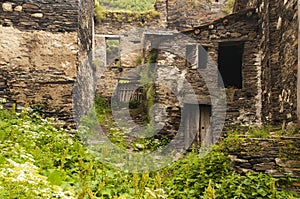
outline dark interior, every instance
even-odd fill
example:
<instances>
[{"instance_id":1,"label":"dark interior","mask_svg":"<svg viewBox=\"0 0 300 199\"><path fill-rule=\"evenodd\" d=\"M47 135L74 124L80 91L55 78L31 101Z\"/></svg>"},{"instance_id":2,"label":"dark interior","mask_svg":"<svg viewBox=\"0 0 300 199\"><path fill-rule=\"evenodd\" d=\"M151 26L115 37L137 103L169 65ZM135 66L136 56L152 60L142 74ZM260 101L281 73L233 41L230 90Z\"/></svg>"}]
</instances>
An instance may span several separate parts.
<instances>
[{"instance_id":1,"label":"dark interior","mask_svg":"<svg viewBox=\"0 0 300 199\"><path fill-rule=\"evenodd\" d=\"M242 67L243 47L243 43L239 42L235 42L237 43L220 43L219 45L218 62L218 68L221 75L223 79L224 87L227 88L231 87L236 88L242 88ZM221 85L221 78L219 78L219 85Z\"/></svg>"}]
</instances>

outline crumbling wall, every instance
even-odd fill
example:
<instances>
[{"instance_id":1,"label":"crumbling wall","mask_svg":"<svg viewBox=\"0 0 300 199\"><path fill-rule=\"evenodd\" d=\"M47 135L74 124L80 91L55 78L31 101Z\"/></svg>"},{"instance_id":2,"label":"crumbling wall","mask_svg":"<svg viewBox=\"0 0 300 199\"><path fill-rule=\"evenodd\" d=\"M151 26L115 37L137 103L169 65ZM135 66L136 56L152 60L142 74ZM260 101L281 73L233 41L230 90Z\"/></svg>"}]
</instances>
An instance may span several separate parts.
<instances>
[{"instance_id":1,"label":"crumbling wall","mask_svg":"<svg viewBox=\"0 0 300 199\"><path fill-rule=\"evenodd\" d=\"M296 116L297 99L296 95L297 89L296 85L297 81L297 56L298 36L297 38L298 27L297 0L287 1L264 0L259 2L259 13L261 20L260 26L261 36L262 34L261 48L264 55L263 58L263 68L264 70L262 74L263 82L263 93L264 121L270 121L276 124L281 123L296 122Z\"/></svg>"},{"instance_id":2,"label":"crumbling wall","mask_svg":"<svg viewBox=\"0 0 300 199\"><path fill-rule=\"evenodd\" d=\"M289 185L283 182L286 187L295 191L300 192L299 182L300 172L299 170L300 166L300 137L283 137L275 136L268 138L242 138L235 140L230 140L232 141L225 150L229 153L232 163L232 168L238 172L244 174L250 171L260 172L268 174L275 178L294 178L295 182L294 182Z\"/></svg>"},{"instance_id":3,"label":"crumbling wall","mask_svg":"<svg viewBox=\"0 0 300 199\"><path fill-rule=\"evenodd\" d=\"M133 12L111 11L102 11L104 12L102 17L97 19L96 22L96 30L95 30L97 34L115 34L126 31L130 30L133 28L137 28L158 27L164 27L164 24L160 22L161 16L162 15L158 12L153 10L154 11L140 12Z\"/></svg>"},{"instance_id":4,"label":"crumbling wall","mask_svg":"<svg viewBox=\"0 0 300 199\"><path fill-rule=\"evenodd\" d=\"M1 2L1 10L0 21L3 26L12 26L16 27L21 30L42 30L56 32L65 32L76 31L78 27L78 22L77 18L78 14L78 0L63 1L61 0L57 1L45 0L46 1L38 0L10 0Z\"/></svg>"},{"instance_id":5,"label":"crumbling wall","mask_svg":"<svg viewBox=\"0 0 300 199\"><path fill-rule=\"evenodd\" d=\"M11 107L12 103L16 103L18 107L22 108L25 104L29 104L41 108L50 115L55 114L62 119L68 120L72 114L72 92L73 86L76 76L77 52L77 33L72 32L68 33L58 34L42 31L27 32L19 30L13 27L6 27L0 26L1 44L1 50L0 55L1 71L5 72L5 82L7 87L3 96L8 102L4 105Z\"/></svg>"},{"instance_id":6,"label":"crumbling wall","mask_svg":"<svg viewBox=\"0 0 300 199\"><path fill-rule=\"evenodd\" d=\"M158 49L156 70L155 99L161 106L157 116L157 122L161 122L162 114L166 114L166 118L163 122L164 127L160 132L161 135L165 135L169 137L176 136L176 133L182 131L184 127L182 126L183 112L185 104L198 104L206 106L213 105L212 122L221 123L222 118L223 108L227 105L226 125L260 125L262 116L261 113L261 59L259 49L259 41L257 38L257 23L258 17L254 9L250 9L245 11L219 19L210 24L198 27L182 33L171 32L147 34L145 38L145 43L151 43L147 45L147 51L151 51L151 49ZM218 58L219 44L230 42L234 43L238 42L243 43L244 49L242 67L243 84L242 88L225 88L223 92L227 94L227 104L218 107L212 101L221 96L217 91L220 88L218 80ZM187 47L200 44L206 48L209 56L207 64L205 68L200 68L196 53L191 59L187 53ZM212 132L220 130L218 124L211 124Z\"/></svg>"},{"instance_id":7,"label":"crumbling wall","mask_svg":"<svg viewBox=\"0 0 300 199\"><path fill-rule=\"evenodd\" d=\"M233 13L239 12L247 9L253 8L257 8L258 0L235 0L233 8Z\"/></svg>"},{"instance_id":8,"label":"crumbling wall","mask_svg":"<svg viewBox=\"0 0 300 199\"><path fill-rule=\"evenodd\" d=\"M172 0L166 1L157 1L157 7L163 7L164 4L166 8L167 24L168 28L172 29L183 30L188 28L195 27L212 22L213 21L224 16L223 8L225 7L225 0L221 0L217 1L213 0L210 2L204 0L188 1Z\"/></svg>"},{"instance_id":9,"label":"crumbling wall","mask_svg":"<svg viewBox=\"0 0 300 199\"><path fill-rule=\"evenodd\" d=\"M166 26L161 19L161 14L155 11L151 11L142 13L129 12L105 11L105 15L100 19L99 19L95 26L95 42L94 61L97 68L97 76L98 80L97 89L97 93L107 98L111 97L116 88L119 79L127 76L127 73L135 72L137 66L142 64L144 55L143 36L148 31L158 31ZM120 57L118 57L119 61L119 66L110 66L105 64L106 48L105 40L112 37L119 38L119 51Z\"/></svg>"},{"instance_id":10,"label":"crumbling wall","mask_svg":"<svg viewBox=\"0 0 300 199\"><path fill-rule=\"evenodd\" d=\"M227 125L237 124L246 125L260 124L261 120L261 80L260 76L261 72L261 64L259 48L259 42L257 38L257 23L258 17L253 8L239 13L222 18L208 25L195 28L194 30L185 32L186 34L194 39L202 45L207 47L208 53L210 57L217 66L218 62L218 57L219 45L225 42L242 42L244 46L242 69L242 78L243 80L241 89L235 88L226 88L227 100L227 115L226 117ZM199 81L193 79L191 74L190 77L190 81L195 83L194 84L195 89L203 87Z\"/></svg>"},{"instance_id":11,"label":"crumbling wall","mask_svg":"<svg viewBox=\"0 0 300 199\"><path fill-rule=\"evenodd\" d=\"M46 116L52 116L64 120L69 124L73 123L73 99L72 97L74 84L82 66L78 54L82 55L90 49L91 43L90 35L79 41L79 37L85 32L91 31L91 26L85 24L86 28L79 33L78 28L83 23L78 21L80 7L77 0L66 1L34 1L26 0L22 1L10 0L12 1L0 2L0 8L1 12L0 17L0 44L1 48L0 57L0 65L2 76L2 87L1 98L5 98L7 102L4 106L10 108L14 102L19 110L27 104L34 108L40 109ZM83 1L88 4L93 5L91 1ZM90 14L86 19L93 19ZM81 103L87 103L87 99ZM83 84L89 84L88 81Z\"/></svg>"}]
</instances>

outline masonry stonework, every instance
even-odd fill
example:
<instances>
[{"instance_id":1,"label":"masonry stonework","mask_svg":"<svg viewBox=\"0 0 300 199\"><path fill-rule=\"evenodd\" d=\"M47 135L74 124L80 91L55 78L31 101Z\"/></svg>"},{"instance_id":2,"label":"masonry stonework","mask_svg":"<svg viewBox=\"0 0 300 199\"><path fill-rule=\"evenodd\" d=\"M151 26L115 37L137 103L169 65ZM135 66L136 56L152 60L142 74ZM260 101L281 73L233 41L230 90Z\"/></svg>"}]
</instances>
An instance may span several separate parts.
<instances>
[{"instance_id":1,"label":"masonry stonework","mask_svg":"<svg viewBox=\"0 0 300 199\"><path fill-rule=\"evenodd\" d=\"M147 29L132 36L125 33L133 27L140 27L140 21L134 22L121 23L114 17L103 20L104 26L97 26L96 31L102 39L102 52L106 51L103 46L105 34L109 36L120 36L120 48L122 71L127 71L136 67L132 58L126 60L131 54L135 57L142 54L144 61L150 49L147 43L148 36L161 39L161 45L167 51L158 51L157 62L171 60L169 64L176 68L174 72L184 76L191 84L196 94L208 104L209 98L209 92L194 66L189 66L186 62L186 51L188 44L175 37L176 43L170 41L161 28L166 27L172 29L176 28L182 33L205 47L212 62L216 65L221 64L220 55L221 47L228 45L240 45L242 49L242 60L241 71L242 84L239 88L231 87L225 89L227 96L226 126L245 125L260 125L268 123L284 125L296 121L296 107L297 101L296 97L297 51L297 34L298 22L296 1L255 0L249 1L237 0L234 6L233 14L223 17L222 10L224 2L212 2L212 4L203 4L191 5L187 3L176 1L157 1L155 7L160 13L160 18L153 22L161 22L162 26L156 26L150 21L144 24ZM175 116L180 111L175 98L170 92L158 86L156 92L156 99L166 105L171 111L174 106L174 118L170 120L168 132L173 125L176 130L179 116ZM101 81L105 87L112 84L117 85L118 79L125 73L116 68L111 68L109 78L102 77ZM207 18L205 6L211 6L220 5L214 12L219 14L216 18L212 17L206 22L192 15L196 10ZM167 68L159 67L158 76L165 76L169 75ZM179 43L181 53L180 57L168 52L174 50ZM126 49L143 48L145 52L134 53L124 50ZM168 77L166 85L176 81L176 77ZM171 30L168 34L175 35L176 31ZM189 12L178 12L181 10L188 10ZM186 23L193 18L193 23ZM98 87L100 92L105 89ZM152 27L157 30L150 31ZM169 95L168 100L164 98ZM112 92L104 94L108 95Z\"/></svg>"},{"instance_id":2,"label":"masonry stonework","mask_svg":"<svg viewBox=\"0 0 300 199\"><path fill-rule=\"evenodd\" d=\"M143 35L145 30L150 30L152 29L156 31L165 27L165 23L162 22L162 17L160 13L156 11L150 11L142 14L136 13L113 11L115 12L106 12L104 17L102 19L98 19L95 25L95 61L97 68L97 75L99 82L97 85L97 93L105 97L111 97L120 78L126 76L127 72L135 69L137 65L137 59L143 59ZM120 57L114 56L119 59L119 66L115 66L113 63L106 63L106 39L111 38L118 39L120 43L119 50Z\"/></svg>"},{"instance_id":3,"label":"masonry stonework","mask_svg":"<svg viewBox=\"0 0 300 199\"><path fill-rule=\"evenodd\" d=\"M259 9L261 32L262 37L261 42L261 47L263 54L262 60L263 96L263 108L264 121L271 121L277 123L283 122L285 123L297 121L296 109L297 105L297 89L296 85L297 81L297 56L298 52L297 48L298 44L298 39L297 35L298 27L297 1L294 0L290 1L283 1L267 0L265 1L259 1Z\"/></svg>"},{"instance_id":4,"label":"masonry stonework","mask_svg":"<svg viewBox=\"0 0 300 199\"><path fill-rule=\"evenodd\" d=\"M201 145L203 140L202 127L198 115L190 115L191 122L185 124L181 116L186 116L183 110L187 106L193 107L187 110L192 112L195 104L206 110L211 109L213 96L206 83L211 83L213 89L219 87L217 70L222 64L222 48L230 46L238 46L242 49L241 58L241 85L224 87L227 109L207 114L208 119L219 119L221 111L226 111L225 127L248 126L267 124L280 124L284 128L297 122L297 80L298 66L297 61L298 33L298 2L294 0L236 0L232 14L227 16L222 12L226 1L220 0L205 4L200 1L157 0L155 6L156 11L141 14L121 12L106 12L94 27L93 18L93 1L89 0L55 0L9 0L0 2L0 98L5 98L4 107L11 108L16 104L18 111L27 105L40 110L47 116L56 117L72 125L93 106L95 92L109 99L122 78L137 78L141 70L140 65L144 64L151 54L155 52L156 66L155 102L160 104L159 114L155 115L155 120L164 122L159 135L174 138L179 129L185 131L180 144L185 144L185 149L190 147L185 141L191 129L196 129L199 133L196 144ZM268 139L257 139L247 138L233 150L229 150L234 168L242 173L252 170L268 173L276 177L299 177L299 137L273 137ZM106 63L107 48L106 39L116 38L121 43L114 64ZM199 71L201 60L197 59L203 46L208 56L206 66ZM188 98L193 94L197 96L195 101ZM97 48L91 53L94 41ZM207 129L209 133L219 129ZM165 113L167 118L161 121ZM212 141L214 136L208 138ZM182 122L186 126L180 126Z\"/></svg>"},{"instance_id":5,"label":"masonry stonework","mask_svg":"<svg viewBox=\"0 0 300 199\"><path fill-rule=\"evenodd\" d=\"M226 3L222 1L214 1L208 5L200 1L196 1L192 4L179 1L157 1L155 5L156 11L141 14L121 12L106 12L95 26L95 43L99 45L94 54L88 54L93 46L93 1L34 1L26 0L20 1L12 0L0 3L1 44L1 57L0 92L2 97L7 99L6 107L11 107L13 103L17 103L20 108L27 103L45 108L45 114L58 116L68 121L72 120L71 114L83 115L86 109L91 106L96 84L96 77L99 81L97 92L107 97L111 95L120 78L129 71L138 70L138 62L145 63L149 48L144 40L148 35L155 35L164 39L164 33L154 33L165 28L172 29L172 34L176 34L175 29L196 41L205 47L212 61L218 65L223 61L219 59L221 48L227 45L242 45L242 85L238 88L226 88L227 100L227 110L226 125L259 125L263 123L291 123L297 120L296 112L297 102L296 93L297 69L297 34L298 28L297 1L255 0L249 1L237 0L232 14L224 17L222 10ZM209 93L201 77L196 79L195 67L186 63L186 54L179 58L161 50L158 55L157 61L170 58L176 66L179 74L184 76L191 84L196 94L207 101ZM105 66L106 38L117 37L120 42L119 57L115 60L119 62L113 66ZM158 100L166 94L157 89ZM58 84L64 89L60 92L55 90ZM181 46L181 50L185 53L187 46ZM161 74L166 72L161 66ZM75 102L69 96L75 96ZM106 72L100 71L106 67ZM131 34L133 28L136 32Z\"/></svg>"},{"instance_id":6,"label":"masonry stonework","mask_svg":"<svg viewBox=\"0 0 300 199\"><path fill-rule=\"evenodd\" d=\"M90 1L81 1L82 5L78 5L78 1L72 0L67 2L63 1L13 1L0 2L0 8L1 12L0 19L0 42L1 50L0 54L1 82L1 97L6 99L5 107L11 108L13 103L17 105L17 109L21 109L27 104L34 108L42 109L43 113L47 116L53 116L65 121L69 124L74 124L73 97L73 90L74 86L78 81L77 77L85 66L81 61L91 49L92 38L90 38L92 29L91 22L93 19L92 15L93 3ZM81 104L91 104L87 98L83 99L83 93L77 97L82 99ZM79 12L80 6L90 9L85 12ZM90 85L89 82L81 82L81 84Z\"/></svg>"},{"instance_id":7,"label":"masonry stonework","mask_svg":"<svg viewBox=\"0 0 300 199\"><path fill-rule=\"evenodd\" d=\"M158 10L158 11L162 13L163 18L167 23L167 27L170 29L183 30L188 28L195 27L212 22L213 21L226 15L223 11L226 4L224 0L217 1L213 0L209 2L205 0L186 1L174 0L162 1L160 0L156 2L155 6Z\"/></svg>"},{"instance_id":8,"label":"masonry stonework","mask_svg":"<svg viewBox=\"0 0 300 199\"><path fill-rule=\"evenodd\" d=\"M285 189L291 189L299 193L300 191L299 182L300 172L299 168L300 168L300 137L282 137L274 136L269 138L255 138L243 137L231 143L223 150L229 152L232 163L232 167L239 173L244 174L250 171L260 172L268 174L275 178L278 178L279 181L283 179L288 177L296 181L289 185L285 182L280 184L285 184Z\"/></svg>"},{"instance_id":9,"label":"masonry stonework","mask_svg":"<svg viewBox=\"0 0 300 199\"><path fill-rule=\"evenodd\" d=\"M257 37L257 15L254 9L250 9L239 13L222 18L208 25L198 27L191 31L185 32L188 35L196 40L202 45L208 47L208 52L216 65L218 65L218 56L219 46L227 42L232 44L237 43L243 44L242 72L242 88L227 88L227 118L228 124L260 124L261 120L261 110L260 85L261 80L259 74L261 68L260 67L259 51ZM195 90L200 87L195 85ZM199 82L195 81L191 80L191 82Z\"/></svg>"}]
</instances>

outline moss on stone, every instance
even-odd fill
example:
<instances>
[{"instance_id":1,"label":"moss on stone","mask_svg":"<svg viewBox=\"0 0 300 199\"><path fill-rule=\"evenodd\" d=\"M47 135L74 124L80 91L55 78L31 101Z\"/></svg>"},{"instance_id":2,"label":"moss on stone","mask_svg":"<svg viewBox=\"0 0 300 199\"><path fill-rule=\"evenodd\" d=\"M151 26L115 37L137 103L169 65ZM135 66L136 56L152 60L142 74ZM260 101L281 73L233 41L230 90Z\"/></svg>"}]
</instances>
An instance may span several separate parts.
<instances>
[{"instance_id":1,"label":"moss on stone","mask_svg":"<svg viewBox=\"0 0 300 199\"><path fill-rule=\"evenodd\" d=\"M106 20L122 22L127 23L134 22L147 21L151 21L160 17L160 13L154 10L146 11L142 12L132 11L117 11L107 10L102 7L99 5L95 5L95 9L94 10L96 18L96 19L98 22Z\"/></svg>"}]
</instances>

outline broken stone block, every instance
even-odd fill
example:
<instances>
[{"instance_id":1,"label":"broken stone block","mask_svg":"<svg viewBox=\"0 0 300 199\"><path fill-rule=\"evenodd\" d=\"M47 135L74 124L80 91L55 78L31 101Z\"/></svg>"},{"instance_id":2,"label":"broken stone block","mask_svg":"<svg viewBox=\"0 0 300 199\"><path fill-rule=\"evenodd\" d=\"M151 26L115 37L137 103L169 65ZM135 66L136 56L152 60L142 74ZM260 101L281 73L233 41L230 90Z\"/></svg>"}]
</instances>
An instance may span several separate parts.
<instances>
[{"instance_id":1,"label":"broken stone block","mask_svg":"<svg viewBox=\"0 0 300 199\"><path fill-rule=\"evenodd\" d=\"M261 171L272 170L275 165L275 163L271 162L267 163L263 163L254 165L254 169L257 171Z\"/></svg>"},{"instance_id":2,"label":"broken stone block","mask_svg":"<svg viewBox=\"0 0 300 199\"><path fill-rule=\"evenodd\" d=\"M30 17L41 18L43 17L43 13L34 13L30 15L32 16Z\"/></svg>"},{"instance_id":3,"label":"broken stone block","mask_svg":"<svg viewBox=\"0 0 300 199\"><path fill-rule=\"evenodd\" d=\"M295 168L300 168L300 161L294 160L290 160L286 162L286 164L288 167Z\"/></svg>"},{"instance_id":4,"label":"broken stone block","mask_svg":"<svg viewBox=\"0 0 300 199\"><path fill-rule=\"evenodd\" d=\"M39 9L39 7L33 4L28 4L26 3L21 6L25 9Z\"/></svg>"},{"instance_id":5,"label":"broken stone block","mask_svg":"<svg viewBox=\"0 0 300 199\"><path fill-rule=\"evenodd\" d=\"M281 159L279 158L275 158L275 161L277 165L281 167L285 167L285 165Z\"/></svg>"},{"instance_id":6,"label":"broken stone block","mask_svg":"<svg viewBox=\"0 0 300 199\"><path fill-rule=\"evenodd\" d=\"M14 9L14 11L21 12L23 8L22 6L16 6Z\"/></svg>"},{"instance_id":7,"label":"broken stone block","mask_svg":"<svg viewBox=\"0 0 300 199\"><path fill-rule=\"evenodd\" d=\"M5 12L12 12L13 11L12 4L10 3L3 3L2 6L2 10Z\"/></svg>"},{"instance_id":8,"label":"broken stone block","mask_svg":"<svg viewBox=\"0 0 300 199\"><path fill-rule=\"evenodd\" d=\"M4 21L2 25L5 26L12 26L13 24L11 20L9 19L4 19Z\"/></svg>"}]
</instances>

